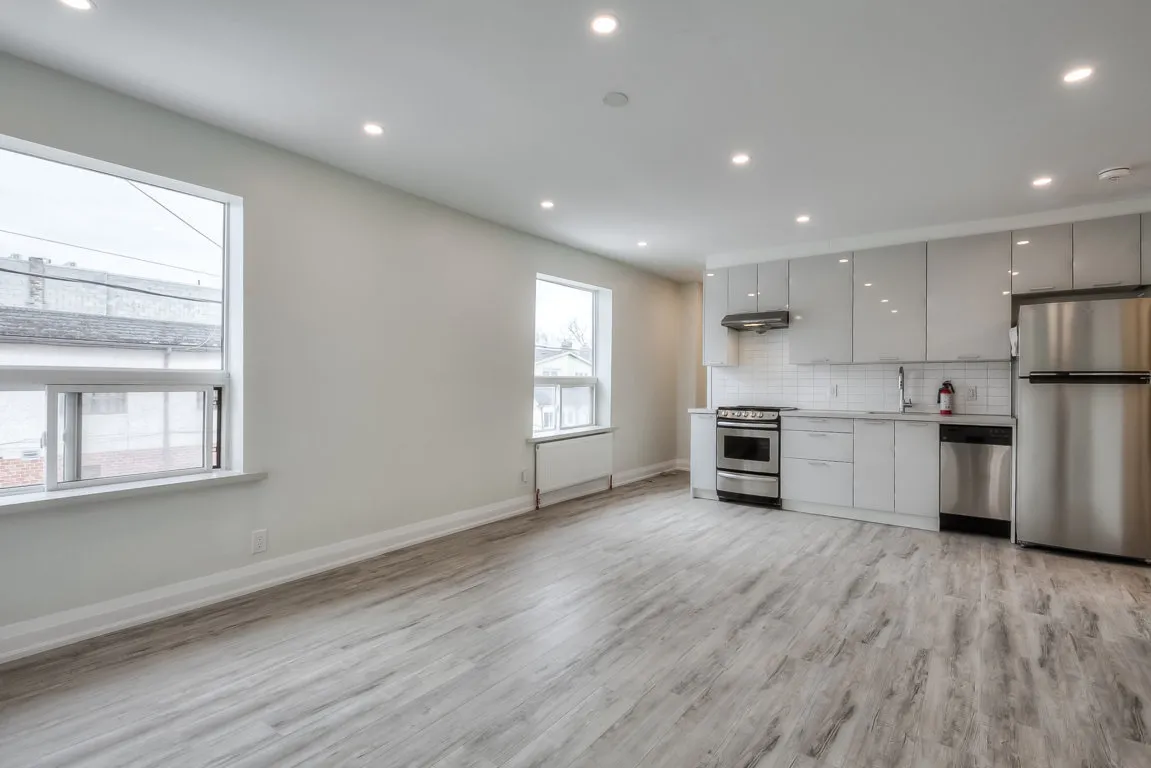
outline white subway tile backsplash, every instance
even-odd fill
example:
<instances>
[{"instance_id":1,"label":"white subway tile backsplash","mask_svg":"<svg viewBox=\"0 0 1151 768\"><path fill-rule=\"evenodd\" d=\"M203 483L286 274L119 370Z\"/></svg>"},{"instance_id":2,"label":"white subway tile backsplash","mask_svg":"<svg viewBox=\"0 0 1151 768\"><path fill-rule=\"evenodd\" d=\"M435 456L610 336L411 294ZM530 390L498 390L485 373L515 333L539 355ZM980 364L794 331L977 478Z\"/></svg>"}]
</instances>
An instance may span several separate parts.
<instances>
[{"instance_id":1,"label":"white subway tile backsplash","mask_svg":"<svg viewBox=\"0 0 1151 768\"><path fill-rule=\"evenodd\" d=\"M740 367L712 369L714 405L777 405L829 410L898 410L897 373L900 364L829 365L825 364L793 366L788 360L787 330L779 330L762 335L739 333ZM912 401L912 411L936 411L938 390L944 380L950 380L956 389L954 412L1007 415L1011 412L1011 364L1007 362L969 362L965 363L904 363L907 395ZM977 388L978 400L966 400L969 387Z\"/></svg>"}]
</instances>

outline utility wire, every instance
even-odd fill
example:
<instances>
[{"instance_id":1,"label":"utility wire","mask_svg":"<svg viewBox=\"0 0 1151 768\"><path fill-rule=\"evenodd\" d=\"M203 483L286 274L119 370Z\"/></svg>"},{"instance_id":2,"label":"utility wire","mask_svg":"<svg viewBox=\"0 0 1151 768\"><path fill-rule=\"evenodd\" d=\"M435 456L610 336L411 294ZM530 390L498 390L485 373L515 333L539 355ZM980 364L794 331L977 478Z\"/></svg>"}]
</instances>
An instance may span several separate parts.
<instances>
[{"instance_id":1,"label":"utility wire","mask_svg":"<svg viewBox=\"0 0 1151 768\"><path fill-rule=\"evenodd\" d=\"M222 300L174 295L145 289L111 284L104 282L79 278L63 277L37 274L19 270L15 270L0 266L0 272L14 274L26 277L93 285L115 290L127 291L159 297L202 303L222 304Z\"/></svg>"},{"instance_id":2,"label":"utility wire","mask_svg":"<svg viewBox=\"0 0 1151 768\"><path fill-rule=\"evenodd\" d=\"M31 239L52 244L59 245L130 260L213 277L219 276L210 272L184 267L138 257L130 256L115 252L78 245L70 243L8 230L0 229L0 233Z\"/></svg>"},{"instance_id":3,"label":"utility wire","mask_svg":"<svg viewBox=\"0 0 1151 768\"><path fill-rule=\"evenodd\" d=\"M222 249L222 245L214 240L164 204L158 199L146 191L137 183L127 179L123 179L130 185L142 194L180 221L186 226L217 247Z\"/></svg>"}]
</instances>

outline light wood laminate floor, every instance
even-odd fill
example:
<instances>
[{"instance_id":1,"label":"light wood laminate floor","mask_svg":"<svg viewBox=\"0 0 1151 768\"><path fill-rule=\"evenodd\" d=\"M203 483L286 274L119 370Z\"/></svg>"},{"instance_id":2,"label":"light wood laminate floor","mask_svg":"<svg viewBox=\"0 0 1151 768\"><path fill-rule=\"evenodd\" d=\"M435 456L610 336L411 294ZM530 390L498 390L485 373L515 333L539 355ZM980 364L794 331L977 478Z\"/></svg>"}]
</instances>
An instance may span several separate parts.
<instances>
[{"instance_id":1,"label":"light wood laminate floor","mask_svg":"<svg viewBox=\"0 0 1151 768\"><path fill-rule=\"evenodd\" d=\"M1005 543L690 499L680 473L488 526L180 617L0 668L0 766L288 766L301 765L551 767L716 766L775 768L935 766L1151 766L1151 569L1013 548Z\"/></svg>"}]
</instances>

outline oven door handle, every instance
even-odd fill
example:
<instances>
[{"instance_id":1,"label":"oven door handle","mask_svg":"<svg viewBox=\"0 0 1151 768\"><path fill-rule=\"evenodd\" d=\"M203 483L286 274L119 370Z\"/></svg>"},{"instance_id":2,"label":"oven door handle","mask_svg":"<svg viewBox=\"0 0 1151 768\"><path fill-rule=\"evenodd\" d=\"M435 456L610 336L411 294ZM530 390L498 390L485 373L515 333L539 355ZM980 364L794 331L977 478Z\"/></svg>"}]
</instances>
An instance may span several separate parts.
<instances>
[{"instance_id":1,"label":"oven door handle","mask_svg":"<svg viewBox=\"0 0 1151 768\"><path fill-rule=\"evenodd\" d=\"M717 428L731 428L745 430L755 430L769 432L775 432L779 431L778 424L764 425L740 422L717 421Z\"/></svg>"}]
</instances>

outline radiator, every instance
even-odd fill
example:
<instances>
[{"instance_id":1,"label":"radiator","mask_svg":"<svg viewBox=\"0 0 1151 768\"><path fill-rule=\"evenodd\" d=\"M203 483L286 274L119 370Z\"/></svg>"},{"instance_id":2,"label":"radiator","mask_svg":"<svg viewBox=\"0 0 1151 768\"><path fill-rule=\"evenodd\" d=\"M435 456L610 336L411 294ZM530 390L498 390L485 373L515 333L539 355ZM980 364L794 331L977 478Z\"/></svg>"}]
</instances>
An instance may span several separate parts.
<instances>
[{"instance_id":1,"label":"radiator","mask_svg":"<svg viewBox=\"0 0 1151 768\"><path fill-rule=\"evenodd\" d=\"M543 494L610 477L613 464L612 435L609 433L536 444L536 480L537 494Z\"/></svg>"}]
</instances>

